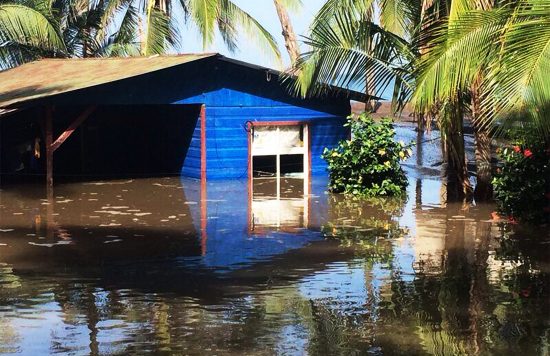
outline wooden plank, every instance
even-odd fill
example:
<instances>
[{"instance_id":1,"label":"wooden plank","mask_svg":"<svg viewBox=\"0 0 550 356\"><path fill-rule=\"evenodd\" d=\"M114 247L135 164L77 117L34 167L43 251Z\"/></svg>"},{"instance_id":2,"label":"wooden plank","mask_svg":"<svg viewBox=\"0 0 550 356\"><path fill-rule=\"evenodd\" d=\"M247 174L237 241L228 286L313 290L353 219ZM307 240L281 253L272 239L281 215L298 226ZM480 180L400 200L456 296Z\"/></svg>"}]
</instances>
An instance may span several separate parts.
<instances>
[{"instance_id":1,"label":"wooden plank","mask_svg":"<svg viewBox=\"0 0 550 356\"><path fill-rule=\"evenodd\" d=\"M96 109L96 106L90 106L81 113L69 126L51 145L52 151L53 152L59 148L73 133Z\"/></svg>"}]
</instances>

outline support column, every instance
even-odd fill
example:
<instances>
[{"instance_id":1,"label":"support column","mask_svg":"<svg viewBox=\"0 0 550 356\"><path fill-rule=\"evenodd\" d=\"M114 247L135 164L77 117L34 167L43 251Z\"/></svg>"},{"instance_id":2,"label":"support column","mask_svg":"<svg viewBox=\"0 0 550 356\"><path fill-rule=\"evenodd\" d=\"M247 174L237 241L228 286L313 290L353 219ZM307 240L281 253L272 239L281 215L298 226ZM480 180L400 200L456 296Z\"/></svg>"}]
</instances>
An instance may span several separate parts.
<instances>
[{"instance_id":1,"label":"support column","mask_svg":"<svg viewBox=\"0 0 550 356\"><path fill-rule=\"evenodd\" d=\"M51 106L47 106L45 110L45 121L44 125L45 129L45 136L46 158L46 181L48 193L49 194L51 189L53 194L53 154L54 150L52 146L53 140L53 126L52 128L53 109Z\"/></svg>"},{"instance_id":2,"label":"support column","mask_svg":"<svg viewBox=\"0 0 550 356\"><path fill-rule=\"evenodd\" d=\"M208 218L207 211L207 189L206 182L207 178L206 165L207 164L206 159L206 107L203 103L200 110L200 126L201 130L200 134L201 139L200 152L201 157L200 170L201 183L200 184L200 209L201 215L200 219L201 239L201 254L204 256L207 252L207 222Z\"/></svg>"},{"instance_id":3,"label":"support column","mask_svg":"<svg viewBox=\"0 0 550 356\"><path fill-rule=\"evenodd\" d=\"M206 106L201 104L200 114L201 142L200 150L201 160L200 175L201 173L201 181L206 179L207 152L206 151Z\"/></svg>"}]
</instances>

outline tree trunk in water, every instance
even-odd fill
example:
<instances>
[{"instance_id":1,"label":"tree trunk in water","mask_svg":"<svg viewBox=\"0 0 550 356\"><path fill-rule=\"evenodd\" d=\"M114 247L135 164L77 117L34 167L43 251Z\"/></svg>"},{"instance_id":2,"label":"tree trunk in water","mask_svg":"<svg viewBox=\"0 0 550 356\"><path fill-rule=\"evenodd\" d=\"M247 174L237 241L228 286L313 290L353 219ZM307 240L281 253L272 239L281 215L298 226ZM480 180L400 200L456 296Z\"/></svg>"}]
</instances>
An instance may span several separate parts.
<instances>
[{"instance_id":1,"label":"tree trunk in water","mask_svg":"<svg viewBox=\"0 0 550 356\"><path fill-rule=\"evenodd\" d=\"M491 157L491 138L489 132L481 123L479 119L480 115L480 105L479 84L480 80L476 80L472 86L471 90L472 100L471 98L472 110L472 123L474 131L475 141L475 153L477 176L477 182L474 193L475 201L489 201L492 197L492 180Z\"/></svg>"},{"instance_id":2,"label":"tree trunk in water","mask_svg":"<svg viewBox=\"0 0 550 356\"><path fill-rule=\"evenodd\" d=\"M477 182L474 193L475 201L489 201L492 197L492 180L491 157L491 138L486 129L479 127L473 120L474 125L475 141L475 151L477 175Z\"/></svg>"},{"instance_id":3,"label":"tree trunk in water","mask_svg":"<svg viewBox=\"0 0 550 356\"><path fill-rule=\"evenodd\" d=\"M283 4L282 4L280 0L274 0L274 2L281 25L282 30L282 34L284 38L285 42L285 46L288 52L289 56L291 60L291 64L294 65L299 58L300 54L295 33L287 11Z\"/></svg>"},{"instance_id":4,"label":"tree trunk in water","mask_svg":"<svg viewBox=\"0 0 550 356\"><path fill-rule=\"evenodd\" d=\"M460 98L452 105L447 122L443 128L442 132L442 136L444 159L446 163L447 189L447 197L448 201L458 201L470 196L472 192L472 188L469 181L468 174L465 150L463 128L463 113L460 107Z\"/></svg>"}]
</instances>

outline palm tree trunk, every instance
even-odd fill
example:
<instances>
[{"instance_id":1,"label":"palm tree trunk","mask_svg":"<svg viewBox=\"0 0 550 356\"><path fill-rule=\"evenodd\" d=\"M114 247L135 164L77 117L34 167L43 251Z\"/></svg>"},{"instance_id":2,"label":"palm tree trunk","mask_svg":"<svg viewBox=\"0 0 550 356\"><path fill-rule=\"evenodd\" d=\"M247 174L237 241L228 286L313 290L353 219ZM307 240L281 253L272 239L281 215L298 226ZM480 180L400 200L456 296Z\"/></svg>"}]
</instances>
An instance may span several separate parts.
<instances>
[{"instance_id":1,"label":"palm tree trunk","mask_svg":"<svg viewBox=\"0 0 550 356\"><path fill-rule=\"evenodd\" d=\"M481 109L481 97L480 88L482 80L482 74L479 72L471 86L471 109L472 115L471 120L474 131L475 145L475 154L477 177L477 182L474 193L474 198L478 201L487 201L491 199L493 191L492 186L491 147L491 139L490 134L486 126L482 125L480 121ZM487 2L480 4L484 10L492 8L492 3Z\"/></svg>"},{"instance_id":2,"label":"palm tree trunk","mask_svg":"<svg viewBox=\"0 0 550 356\"><path fill-rule=\"evenodd\" d=\"M281 25L282 30L282 34L284 38L285 42L285 46L291 60L291 64L294 65L297 61L300 55L300 51L299 50L295 33L287 11L283 4L282 4L280 0L274 0L274 2Z\"/></svg>"},{"instance_id":3,"label":"palm tree trunk","mask_svg":"<svg viewBox=\"0 0 550 356\"><path fill-rule=\"evenodd\" d=\"M468 175L463 128L463 112L461 108L461 99L459 94L459 98L455 98L455 102L451 104L451 108L448 115L447 122L444 126L442 132L446 165L447 189L448 201L453 201L462 200L471 195L472 189Z\"/></svg>"},{"instance_id":4,"label":"palm tree trunk","mask_svg":"<svg viewBox=\"0 0 550 356\"><path fill-rule=\"evenodd\" d=\"M471 120L474 131L475 145L475 155L477 175L477 182L474 193L475 201L486 201L492 199L492 180L491 157L491 138L487 128L480 123L480 99L478 81L477 79L472 85L471 92L472 115Z\"/></svg>"}]
</instances>

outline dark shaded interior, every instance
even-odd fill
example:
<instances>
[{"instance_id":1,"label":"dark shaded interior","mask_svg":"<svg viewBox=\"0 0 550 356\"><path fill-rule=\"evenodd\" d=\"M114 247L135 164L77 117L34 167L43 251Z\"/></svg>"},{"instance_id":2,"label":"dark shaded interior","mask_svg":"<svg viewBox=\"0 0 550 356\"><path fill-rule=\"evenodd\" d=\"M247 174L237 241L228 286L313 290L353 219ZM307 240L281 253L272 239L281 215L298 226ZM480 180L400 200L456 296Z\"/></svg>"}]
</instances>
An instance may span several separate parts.
<instances>
[{"instance_id":1,"label":"dark shaded interior","mask_svg":"<svg viewBox=\"0 0 550 356\"><path fill-rule=\"evenodd\" d=\"M197 122L200 110L200 105L137 105L128 106L99 106L54 153L54 174L58 177L117 177L179 175L181 171ZM44 111L40 108L32 108L0 120L1 141L0 145L1 155L0 167L4 177L29 178L45 175L46 156L44 144L45 140L43 125ZM80 106L57 106L54 112L53 122L54 140L87 108Z\"/></svg>"},{"instance_id":2,"label":"dark shaded interior","mask_svg":"<svg viewBox=\"0 0 550 356\"><path fill-rule=\"evenodd\" d=\"M304 173L304 155L300 154L294 154L292 155L281 155L280 158L281 175L283 176L287 174L294 173Z\"/></svg>"},{"instance_id":3,"label":"dark shaded interior","mask_svg":"<svg viewBox=\"0 0 550 356\"><path fill-rule=\"evenodd\" d=\"M268 177L275 177L277 172L277 163L276 165L277 155L270 155L268 156L253 156L253 178Z\"/></svg>"}]
</instances>

